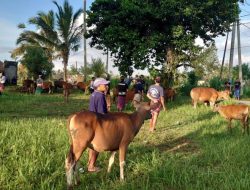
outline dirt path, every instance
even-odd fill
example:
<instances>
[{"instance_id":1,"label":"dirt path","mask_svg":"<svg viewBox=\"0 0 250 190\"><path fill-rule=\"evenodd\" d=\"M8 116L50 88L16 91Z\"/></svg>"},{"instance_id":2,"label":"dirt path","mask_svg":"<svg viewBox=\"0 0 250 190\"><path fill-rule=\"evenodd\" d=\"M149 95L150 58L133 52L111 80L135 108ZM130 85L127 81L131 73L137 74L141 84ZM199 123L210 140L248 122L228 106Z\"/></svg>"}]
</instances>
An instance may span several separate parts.
<instances>
[{"instance_id":1,"label":"dirt path","mask_svg":"<svg viewBox=\"0 0 250 190\"><path fill-rule=\"evenodd\" d=\"M239 103L245 104L247 105L250 105L250 101L242 100L236 101Z\"/></svg>"}]
</instances>

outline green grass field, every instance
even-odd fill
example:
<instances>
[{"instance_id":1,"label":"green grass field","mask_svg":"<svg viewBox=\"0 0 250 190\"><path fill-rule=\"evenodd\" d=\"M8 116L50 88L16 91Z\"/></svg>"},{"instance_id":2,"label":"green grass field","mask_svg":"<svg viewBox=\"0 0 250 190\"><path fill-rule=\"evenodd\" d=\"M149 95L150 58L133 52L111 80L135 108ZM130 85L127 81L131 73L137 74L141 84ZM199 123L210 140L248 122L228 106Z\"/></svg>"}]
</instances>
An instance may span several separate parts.
<instances>
[{"instance_id":1,"label":"green grass field","mask_svg":"<svg viewBox=\"0 0 250 190\"><path fill-rule=\"evenodd\" d=\"M158 189L221 189L250 189L250 137L241 135L241 122L233 122L233 133L229 134L227 130L227 122L216 113L212 112L210 108L200 105L196 110L192 108L190 98L178 97L174 103L167 103L167 111L160 114L157 126L157 130L153 133L149 133L149 125L148 120L130 145L128 151L125 170L125 182L119 182L119 165L117 156L111 175L106 173L108 163L109 153L100 153L97 164L103 168L101 172L94 174L85 173L81 174L81 184L74 189L122 189L141 189L145 190ZM66 118L72 113L88 107L88 97L77 93L71 94L69 103L64 103L62 95L58 94L37 96L8 92L0 98L0 190L7 190L21 189L28 190L32 189L37 190L66 189L66 182L64 166L65 158L69 148L69 142L66 127ZM86 168L87 155L85 151L81 159L81 164Z\"/></svg>"}]
</instances>

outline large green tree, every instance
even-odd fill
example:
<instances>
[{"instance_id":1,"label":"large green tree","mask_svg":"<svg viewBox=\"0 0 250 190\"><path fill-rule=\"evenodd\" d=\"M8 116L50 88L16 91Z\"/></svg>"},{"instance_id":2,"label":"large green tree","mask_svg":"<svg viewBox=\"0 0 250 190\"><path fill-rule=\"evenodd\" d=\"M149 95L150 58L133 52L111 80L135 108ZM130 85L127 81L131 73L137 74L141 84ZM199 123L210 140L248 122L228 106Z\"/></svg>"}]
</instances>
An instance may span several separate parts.
<instances>
[{"instance_id":1,"label":"large green tree","mask_svg":"<svg viewBox=\"0 0 250 190\"><path fill-rule=\"evenodd\" d=\"M132 66L137 69L143 69L146 67L153 67L161 65L163 72L172 75L176 68L183 66L191 66L191 60L201 48L195 44L195 38L200 37L206 45L211 42L217 36L224 35L224 32L230 30L230 24L235 21L239 12L237 0L232 0L228 1L222 0L193 0L189 1L185 0L116 0L96 0L92 5L88 13L88 18L87 22L89 28L87 37L91 37L91 41L90 45L102 49L108 49L114 58L114 62L120 71L125 71Z\"/></svg>"},{"instance_id":2,"label":"large green tree","mask_svg":"<svg viewBox=\"0 0 250 190\"><path fill-rule=\"evenodd\" d=\"M57 1L53 1L57 8L57 12L50 11L47 13L43 12L39 12L36 16L29 19L29 23L37 27L37 31L24 30L20 35L16 43L20 45L12 54L17 54L24 53L28 46L33 46L40 47L44 48L48 55L50 59L57 58L61 58L63 63L64 69L64 80L67 80L67 68L69 57L71 51L76 51L79 49L82 36L82 25L79 25L78 20L82 12L82 9L78 9L75 13L73 10L73 7L65 0L63 6L58 5ZM24 28L25 26L21 24L18 28Z\"/></svg>"}]
</instances>

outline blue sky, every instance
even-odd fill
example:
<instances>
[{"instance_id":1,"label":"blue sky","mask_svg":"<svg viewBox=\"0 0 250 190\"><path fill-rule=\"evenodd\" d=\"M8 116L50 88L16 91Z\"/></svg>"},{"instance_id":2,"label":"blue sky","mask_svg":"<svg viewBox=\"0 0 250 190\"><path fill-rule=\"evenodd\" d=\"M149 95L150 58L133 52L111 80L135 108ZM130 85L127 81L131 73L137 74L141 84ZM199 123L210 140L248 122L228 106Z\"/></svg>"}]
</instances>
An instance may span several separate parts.
<instances>
[{"instance_id":1,"label":"blue sky","mask_svg":"<svg viewBox=\"0 0 250 190\"><path fill-rule=\"evenodd\" d=\"M16 47L15 43L20 31L16 26L20 23L27 23L28 19L36 15L40 11L56 10L56 6L52 2L52 0L1 0L0 13L0 61L11 60L9 52ZM248 0L245 5L241 5L241 12L240 17L241 23L246 23L241 25L242 61L245 62L250 62L250 0ZM69 65L73 65L77 61L79 66L83 64L83 52L80 48L79 52L73 53L70 55ZM225 41L225 37L217 37L216 40L216 45L218 49L218 53L219 59L221 59L224 47ZM93 56L95 58L100 57L105 61L105 56L99 51L93 48L91 49L88 48L88 60L89 62ZM69 0L70 4L74 7L74 10L76 10L83 7L83 0ZM55 69L58 69L62 68L61 61L55 61ZM94 0L87 0L87 7L89 7ZM110 65L111 70L115 73L117 73L117 69L115 69ZM229 59L229 50L226 55L226 61L230 60ZM58 4L62 4L65 0L57 0ZM234 60L235 64L237 64L237 55L235 55ZM227 47L230 48L230 41ZM235 44L235 48L238 46ZM140 73L141 71L137 71Z\"/></svg>"}]
</instances>

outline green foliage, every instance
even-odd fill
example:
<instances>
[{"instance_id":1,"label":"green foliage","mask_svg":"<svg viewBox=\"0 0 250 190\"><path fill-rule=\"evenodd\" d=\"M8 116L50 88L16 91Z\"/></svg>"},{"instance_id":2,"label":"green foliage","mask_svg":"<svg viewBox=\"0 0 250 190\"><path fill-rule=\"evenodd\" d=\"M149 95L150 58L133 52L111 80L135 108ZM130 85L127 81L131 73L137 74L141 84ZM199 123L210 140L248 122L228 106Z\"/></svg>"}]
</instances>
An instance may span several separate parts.
<instances>
[{"instance_id":1,"label":"green foliage","mask_svg":"<svg viewBox=\"0 0 250 190\"><path fill-rule=\"evenodd\" d=\"M88 75L86 77L87 79L88 80L86 81L91 80L91 76L89 76L93 73L90 66L89 65L91 64L88 63L86 68L86 70L84 66L81 66L79 69L79 71L83 76Z\"/></svg>"},{"instance_id":2,"label":"green foliage","mask_svg":"<svg viewBox=\"0 0 250 190\"><path fill-rule=\"evenodd\" d=\"M118 79L120 78L112 78L110 81L110 85L111 89L116 87L118 84L120 80Z\"/></svg>"},{"instance_id":3,"label":"green foliage","mask_svg":"<svg viewBox=\"0 0 250 190\"><path fill-rule=\"evenodd\" d=\"M101 58L96 58L98 59L92 58L92 62L91 63L90 68L95 77L100 77L104 75L105 73L105 68L104 63Z\"/></svg>"},{"instance_id":4,"label":"green foliage","mask_svg":"<svg viewBox=\"0 0 250 190\"><path fill-rule=\"evenodd\" d=\"M242 98L250 98L250 90L249 86L245 86L243 89L243 94Z\"/></svg>"},{"instance_id":5,"label":"green foliage","mask_svg":"<svg viewBox=\"0 0 250 190\"><path fill-rule=\"evenodd\" d=\"M192 60L192 64L194 67L196 75L202 79L207 81L211 79L215 76L219 76L220 70L220 66L217 54L217 50L214 44L210 44L208 48L203 49L200 54L199 54Z\"/></svg>"},{"instance_id":6,"label":"green foliage","mask_svg":"<svg viewBox=\"0 0 250 190\"><path fill-rule=\"evenodd\" d=\"M246 63L242 64L242 74L243 80L247 80L250 79L250 72L249 63ZM239 65L237 65L233 67L233 77L235 80L239 78Z\"/></svg>"},{"instance_id":7,"label":"green foliage","mask_svg":"<svg viewBox=\"0 0 250 190\"><path fill-rule=\"evenodd\" d=\"M224 82L226 82L222 80L218 77L214 77L209 81L209 85L212 89L213 88L217 90L224 90Z\"/></svg>"},{"instance_id":8,"label":"green foliage","mask_svg":"<svg viewBox=\"0 0 250 190\"><path fill-rule=\"evenodd\" d=\"M44 78L48 78L52 71L53 65L52 63L48 61L48 58L45 53L43 49L38 47L29 47L31 48L27 48L23 58L21 62L27 68L30 75L32 77L36 79L36 77L37 79L39 74L42 74Z\"/></svg>"},{"instance_id":9,"label":"green foliage","mask_svg":"<svg viewBox=\"0 0 250 190\"><path fill-rule=\"evenodd\" d=\"M69 72L71 75L75 75L79 74L79 69L77 68L73 65L71 65L70 68Z\"/></svg>"},{"instance_id":10,"label":"green foliage","mask_svg":"<svg viewBox=\"0 0 250 190\"><path fill-rule=\"evenodd\" d=\"M194 71L190 71L189 73L188 71L187 77L187 81L181 86L180 91L183 95L187 96L191 95L190 94L191 89L197 86L197 83L199 79L199 77L197 77Z\"/></svg>"},{"instance_id":11,"label":"green foliage","mask_svg":"<svg viewBox=\"0 0 250 190\"><path fill-rule=\"evenodd\" d=\"M171 68L170 72L181 66L191 66L190 58L195 57L200 48L195 45L195 39L199 36L207 45L217 36L222 35L230 29L230 24L235 21L239 12L237 0L228 1L206 0L189 1L183 0L174 1L172 0L150 0L146 1L142 0L129 1L125 0L98 0L93 2L89 11L87 22L89 29L86 36L91 38L91 45L101 49L109 49L114 59L115 65L119 67L119 70L127 72L131 67L138 69L143 69L150 66L166 65ZM169 48L174 51L175 57L174 64L170 65L170 59L166 58L166 50ZM168 72L166 69L164 72Z\"/></svg>"}]
</instances>

